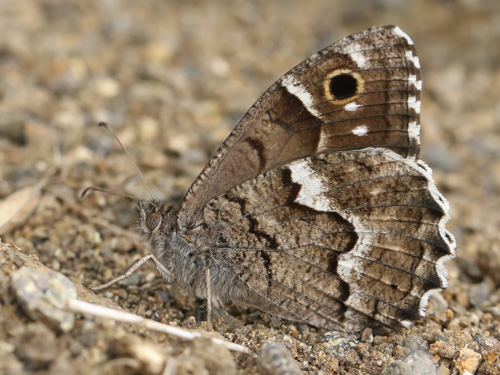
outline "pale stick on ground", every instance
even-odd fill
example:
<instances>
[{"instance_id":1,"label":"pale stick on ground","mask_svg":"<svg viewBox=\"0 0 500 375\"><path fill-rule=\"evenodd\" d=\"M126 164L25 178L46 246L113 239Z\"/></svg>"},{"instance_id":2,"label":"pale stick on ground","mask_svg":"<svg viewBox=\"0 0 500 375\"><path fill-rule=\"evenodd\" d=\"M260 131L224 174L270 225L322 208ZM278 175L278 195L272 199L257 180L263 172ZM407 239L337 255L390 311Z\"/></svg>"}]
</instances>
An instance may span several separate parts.
<instances>
[{"instance_id":1,"label":"pale stick on ground","mask_svg":"<svg viewBox=\"0 0 500 375\"><path fill-rule=\"evenodd\" d=\"M208 336L200 332L189 331L181 328L165 324L130 313L101 306L89 303L76 299L71 299L66 302L66 309L77 313L87 314L122 322L141 326L151 330L161 332L185 339L206 338L210 339L211 341L228 349L234 351L249 354L253 353L247 348L241 345Z\"/></svg>"}]
</instances>

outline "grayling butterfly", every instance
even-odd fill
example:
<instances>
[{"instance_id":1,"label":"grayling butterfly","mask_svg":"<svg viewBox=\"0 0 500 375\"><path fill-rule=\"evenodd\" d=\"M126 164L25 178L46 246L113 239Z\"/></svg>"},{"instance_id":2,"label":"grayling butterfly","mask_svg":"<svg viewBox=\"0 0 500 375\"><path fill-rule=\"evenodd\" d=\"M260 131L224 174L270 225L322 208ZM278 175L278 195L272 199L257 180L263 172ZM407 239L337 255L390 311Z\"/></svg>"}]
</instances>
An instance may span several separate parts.
<instances>
[{"instance_id":1,"label":"grayling butterfly","mask_svg":"<svg viewBox=\"0 0 500 375\"><path fill-rule=\"evenodd\" d=\"M150 244L159 270L167 283L174 283L213 303L233 302L257 308L284 318L326 328L353 331L367 326L383 329L394 329L424 315L429 296L447 286L447 275L443 263L454 256L455 240L445 228L448 217L448 203L436 188L430 168L419 159L419 124L421 82L419 62L411 39L398 26L372 27L343 39L318 52L291 70L270 87L245 115L189 189L179 210L156 201L140 200L137 205L138 228Z\"/></svg>"}]
</instances>

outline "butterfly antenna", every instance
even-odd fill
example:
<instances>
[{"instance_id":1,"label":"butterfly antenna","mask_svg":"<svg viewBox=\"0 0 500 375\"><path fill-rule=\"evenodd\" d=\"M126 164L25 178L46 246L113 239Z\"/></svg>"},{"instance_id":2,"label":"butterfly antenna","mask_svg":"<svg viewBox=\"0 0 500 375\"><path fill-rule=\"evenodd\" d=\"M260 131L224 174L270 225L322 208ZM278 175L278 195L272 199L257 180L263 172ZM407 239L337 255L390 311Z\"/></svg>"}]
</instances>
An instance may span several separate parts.
<instances>
[{"instance_id":1,"label":"butterfly antenna","mask_svg":"<svg viewBox=\"0 0 500 375\"><path fill-rule=\"evenodd\" d=\"M126 148L119 139L106 122L101 121L97 124L100 126L106 128L115 139L129 158L136 169L142 180L148 191L150 195L152 200L155 200L153 195L141 171L137 165L134 159L130 154ZM125 196L127 195L121 194L117 194L120 195ZM98 189L93 189L96 190L100 190ZM82 195L83 197L83 192Z\"/></svg>"},{"instance_id":2,"label":"butterfly antenna","mask_svg":"<svg viewBox=\"0 0 500 375\"><path fill-rule=\"evenodd\" d=\"M82 192L81 197L82 199L86 197L89 193L93 191L97 191L109 194L120 196L136 201L140 201L140 199L134 196L125 194L123 193L114 192L106 189L94 187L88 187Z\"/></svg>"}]
</instances>

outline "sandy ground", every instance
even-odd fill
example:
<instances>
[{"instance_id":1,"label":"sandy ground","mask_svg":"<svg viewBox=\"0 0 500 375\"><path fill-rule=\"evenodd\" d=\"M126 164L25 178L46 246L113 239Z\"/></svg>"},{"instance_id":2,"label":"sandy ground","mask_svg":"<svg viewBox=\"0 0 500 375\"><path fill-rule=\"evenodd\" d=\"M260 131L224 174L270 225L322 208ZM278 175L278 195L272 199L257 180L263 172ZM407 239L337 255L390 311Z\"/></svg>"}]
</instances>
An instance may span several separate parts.
<instances>
[{"instance_id":1,"label":"sandy ground","mask_svg":"<svg viewBox=\"0 0 500 375\"><path fill-rule=\"evenodd\" d=\"M289 373L326 374L335 373L370 374L500 374L500 59L500 4L497 0L417 1L352 1L320 0L313 2L287 1L77 1L73 0L13 1L0 1L0 197L15 203L1 213L2 242L13 246L0 246L0 374L159 374L163 372L173 374L281 374L288 365ZM264 90L290 68L329 43L368 26L395 23L412 36L419 52L424 83L422 118L422 157L433 168L438 187L450 201L452 219L448 226L458 239L457 259L446 264L450 275L450 288L430 300L427 317L413 327L387 336L373 336L369 330L347 335L281 320L255 310L226 305L216 318L215 327L219 337L247 346L259 356L232 353L206 340L183 340L120 323L77 315L73 328L66 332L38 317L29 317L14 291L13 276L21 266L38 262L68 277L73 283L89 286L110 280L149 251L135 233L134 203L116 196L95 194L82 201L78 196L86 186L99 186L141 197L148 195L130 162L109 135L95 124L101 120L109 122L137 161L156 197L179 204L185 191L238 120ZM204 306L191 297L164 284L151 264L140 269L132 278L95 296L80 287L78 297L120 308L155 320L191 328L204 328L199 318ZM5 218L20 207L26 220L6 227ZM267 341L281 342L284 346L260 351ZM282 370L270 369L275 362Z\"/></svg>"}]
</instances>

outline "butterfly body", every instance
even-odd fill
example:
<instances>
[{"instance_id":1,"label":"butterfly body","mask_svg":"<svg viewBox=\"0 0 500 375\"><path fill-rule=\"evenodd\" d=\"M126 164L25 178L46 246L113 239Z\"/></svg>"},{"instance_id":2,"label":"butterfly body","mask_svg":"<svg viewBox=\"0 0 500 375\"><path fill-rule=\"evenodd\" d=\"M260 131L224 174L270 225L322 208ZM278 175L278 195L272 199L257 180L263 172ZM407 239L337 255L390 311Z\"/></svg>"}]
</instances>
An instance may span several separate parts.
<instances>
[{"instance_id":1,"label":"butterfly body","mask_svg":"<svg viewBox=\"0 0 500 375\"><path fill-rule=\"evenodd\" d=\"M384 329L394 329L423 315L430 293L446 288L446 272L442 263L454 255L454 238L444 227L448 217L448 204L435 186L430 169L419 158L419 121L421 84L418 60L411 39L397 27L388 26L369 29L346 38L322 50L287 73L268 90L246 114L189 189L179 210L166 208L155 202L138 202L138 230L147 237L155 255L170 273L161 272L166 281L175 283L201 297L220 303L231 301L254 307L285 318L327 328L353 331L368 326ZM206 269L211 277L207 289Z\"/></svg>"},{"instance_id":2,"label":"butterfly body","mask_svg":"<svg viewBox=\"0 0 500 375\"><path fill-rule=\"evenodd\" d=\"M211 237L206 231L202 231L203 241L192 242L199 230L188 231L194 237L189 237L185 231L178 227L176 220L176 211L171 207L162 205L157 202L140 201L137 206L138 218L138 231L149 242L155 256L170 272L166 274L162 269L158 268L166 283L172 283L200 298L207 298L207 287L205 273L206 267L210 267L210 279L213 292L211 296L212 303L217 306L229 301L240 302L244 301L251 305L250 301L258 300L258 296L253 296L251 291L225 263L213 261L211 251L206 245L215 241L215 232ZM154 212L161 215L161 223L154 232L145 224L147 216Z\"/></svg>"}]
</instances>

